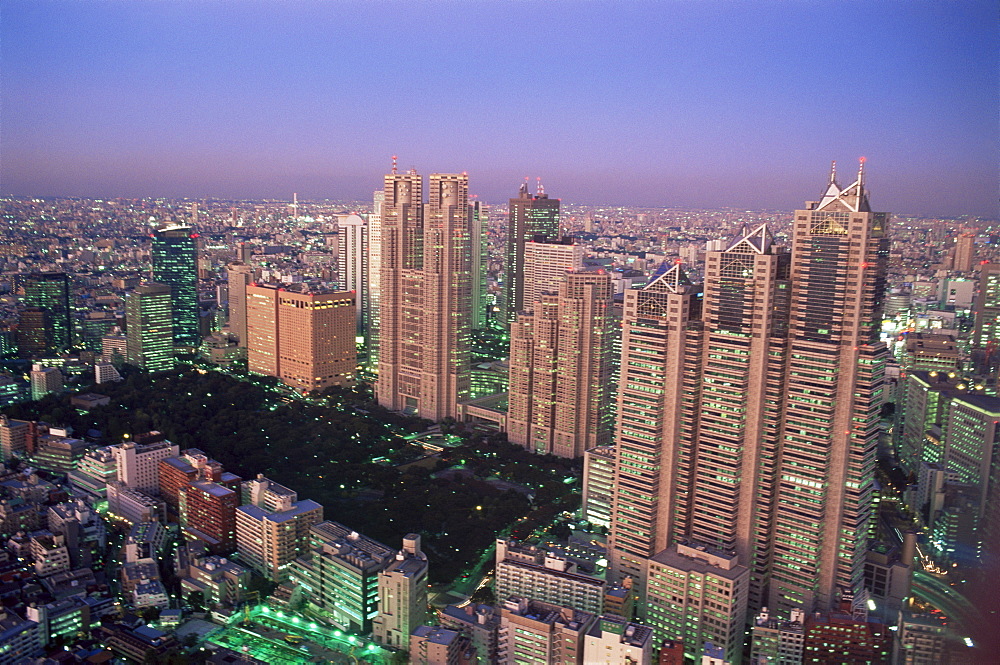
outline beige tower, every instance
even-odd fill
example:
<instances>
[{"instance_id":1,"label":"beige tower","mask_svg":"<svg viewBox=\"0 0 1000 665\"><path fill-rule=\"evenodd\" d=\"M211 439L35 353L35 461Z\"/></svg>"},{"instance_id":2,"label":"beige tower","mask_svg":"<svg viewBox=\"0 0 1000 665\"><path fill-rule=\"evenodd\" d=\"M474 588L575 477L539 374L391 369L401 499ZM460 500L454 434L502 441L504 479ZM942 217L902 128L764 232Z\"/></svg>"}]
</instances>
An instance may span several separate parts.
<instances>
[{"instance_id":1,"label":"beige tower","mask_svg":"<svg viewBox=\"0 0 1000 665\"><path fill-rule=\"evenodd\" d=\"M887 349L879 340L888 262L887 224L891 214L872 211L864 186L863 160L855 182L841 189L832 173L823 199L795 212L791 275L792 289L789 331L789 368L786 376L783 415L784 441L775 490L776 506L772 540L783 545L773 552L768 608L784 611L794 607L827 610L836 604L839 589L855 592L861 588L866 546L873 511L874 477Z\"/></svg>"},{"instance_id":2,"label":"beige tower","mask_svg":"<svg viewBox=\"0 0 1000 665\"><path fill-rule=\"evenodd\" d=\"M251 372L278 377L287 385L304 392L335 386L353 385L356 369L355 320L355 294L350 292L314 293L304 289L297 291L288 289L254 285L247 287L248 337L248 366Z\"/></svg>"},{"instance_id":3,"label":"beige tower","mask_svg":"<svg viewBox=\"0 0 1000 665\"><path fill-rule=\"evenodd\" d=\"M587 449L610 442L611 414L606 405L606 393L611 370L610 359L612 333L610 313L613 291L610 274L602 269L586 270L567 271L557 294L543 294L530 313L520 314L511 329L510 388L508 419L508 437L510 441L541 454L549 453L564 457L580 457Z\"/></svg>"},{"instance_id":4,"label":"beige tower","mask_svg":"<svg viewBox=\"0 0 1000 665\"><path fill-rule=\"evenodd\" d=\"M253 280L253 271L252 267L241 262L235 262L227 266L229 302L229 330L237 338L239 346L245 348L247 344L247 287Z\"/></svg>"},{"instance_id":5,"label":"beige tower","mask_svg":"<svg viewBox=\"0 0 1000 665\"><path fill-rule=\"evenodd\" d=\"M471 316L471 273L468 219L468 177L463 174L431 174L429 181L429 203L422 206L422 180L415 171L404 174L391 173L385 177L385 197L382 207L382 234L379 351L379 374L376 388L379 403L389 409L411 413L436 421L457 416L457 404L468 397L470 373L469 339Z\"/></svg>"}]
</instances>

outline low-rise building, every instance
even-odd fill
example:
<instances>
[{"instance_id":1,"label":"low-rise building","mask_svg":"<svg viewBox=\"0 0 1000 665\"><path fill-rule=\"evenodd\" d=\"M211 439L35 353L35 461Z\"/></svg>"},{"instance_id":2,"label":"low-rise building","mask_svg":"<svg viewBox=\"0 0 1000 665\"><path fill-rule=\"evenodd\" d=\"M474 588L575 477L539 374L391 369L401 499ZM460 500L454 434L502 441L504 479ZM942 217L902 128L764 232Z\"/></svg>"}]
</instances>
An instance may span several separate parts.
<instances>
[{"instance_id":1,"label":"low-rise building","mask_svg":"<svg viewBox=\"0 0 1000 665\"><path fill-rule=\"evenodd\" d=\"M501 623L498 635L498 662L502 665L575 665L583 662L584 638L596 620L596 615L571 608L523 598L511 598L504 601L501 611Z\"/></svg>"},{"instance_id":2,"label":"low-rise building","mask_svg":"<svg viewBox=\"0 0 1000 665\"><path fill-rule=\"evenodd\" d=\"M466 654L470 649L470 643L467 637L456 631L438 627L425 625L415 628L409 639L409 664L414 665L463 665L469 662L474 662L467 659Z\"/></svg>"},{"instance_id":3,"label":"low-rise building","mask_svg":"<svg viewBox=\"0 0 1000 665\"><path fill-rule=\"evenodd\" d=\"M412 630L426 622L428 601L427 590L428 561L420 546L420 535L408 533L403 539L403 548L397 552L394 559L378 574L378 615L374 621L373 639L383 645L396 648L406 648Z\"/></svg>"},{"instance_id":4,"label":"low-rise building","mask_svg":"<svg viewBox=\"0 0 1000 665\"><path fill-rule=\"evenodd\" d=\"M600 616L584 637L583 663L628 663L632 665L651 665L655 662L653 658L653 630L649 627L628 621L618 615Z\"/></svg>"},{"instance_id":5,"label":"low-rise building","mask_svg":"<svg viewBox=\"0 0 1000 665\"><path fill-rule=\"evenodd\" d=\"M189 564L180 583L186 595L192 592L201 592L206 603L210 603L233 607L243 602L250 577L250 570L223 557L212 555L196 559Z\"/></svg>"}]
</instances>

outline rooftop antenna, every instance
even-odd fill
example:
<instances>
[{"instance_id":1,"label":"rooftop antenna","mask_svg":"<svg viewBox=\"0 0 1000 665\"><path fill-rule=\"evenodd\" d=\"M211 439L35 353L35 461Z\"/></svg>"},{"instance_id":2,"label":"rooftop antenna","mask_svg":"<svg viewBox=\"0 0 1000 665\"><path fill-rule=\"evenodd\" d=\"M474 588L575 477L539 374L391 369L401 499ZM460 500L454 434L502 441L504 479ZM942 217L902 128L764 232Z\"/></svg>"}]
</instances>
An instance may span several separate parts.
<instances>
[{"instance_id":1,"label":"rooftop antenna","mask_svg":"<svg viewBox=\"0 0 1000 665\"><path fill-rule=\"evenodd\" d=\"M393 174L397 174L397 155L393 154L395 155L392 155L392 168L391 173Z\"/></svg>"},{"instance_id":2,"label":"rooftop antenna","mask_svg":"<svg viewBox=\"0 0 1000 665\"><path fill-rule=\"evenodd\" d=\"M862 156L859 160L858 183L861 188L864 184L864 166L866 161L866 157Z\"/></svg>"},{"instance_id":3,"label":"rooftop antenna","mask_svg":"<svg viewBox=\"0 0 1000 665\"><path fill-rule=\"evenodd\" d=\"M540 197L545 194L544 187L539 176L536 179L536 197Z\"/></svg>"},{"instance_id":4,"label":"rooftop antenna","mask_svg":"<svg viewBox=\"0 0 1000 665\"><path fill-rule=\"evenodd\" d=\"M830 176L829 180L830 184L834 184L836 181L836 162L834 159L831 163L831 167Z\"/></svg>"}]
</instances>

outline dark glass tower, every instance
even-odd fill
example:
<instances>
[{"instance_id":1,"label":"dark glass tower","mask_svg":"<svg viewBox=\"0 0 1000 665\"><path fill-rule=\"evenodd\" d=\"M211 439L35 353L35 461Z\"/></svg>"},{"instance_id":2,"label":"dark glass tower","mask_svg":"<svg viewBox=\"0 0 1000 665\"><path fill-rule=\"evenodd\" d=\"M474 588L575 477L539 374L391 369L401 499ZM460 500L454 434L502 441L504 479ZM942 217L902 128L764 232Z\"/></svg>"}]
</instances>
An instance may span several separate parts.
<instances>
[{"instance_id":1,"label":"dark glass tower","mask_svg":"<svg viewBox=\"0 0 1000 665\"><path fill-rule=\"evenodd\" d=\"M512 322L523 308L525 245L528 241L554 242L560 238L559 210L560 204L559 199L549 199L540 184L535 195L528 194L527 182L520 186L518 197L509 200L509 214L507 252L505 271L505 307L506 321Z\"/></svg>"},{"instance_id":2,"label":"dark glass tower","mask_svg":"<svg viewBox=\"0 0 1000 665\"><path fill-rule=\"evenodd\" d=\"M55 352L66 351L73 343L73 321L70 303L70 283L67 274L59 272L29 274L21 279L24 291L23 302L27 307L40 309L43 313L44 343L46 351Z\"/></svg>"},{"instance_id":3,"label":"dark glass tower","mask_svg":"<svg viewBox=\"0 0 1000 665\"><path fill-rule=\"evenodd\" d=\"M200 344L198 300L197 293L197 236L189 226L172 226L154 232L152 244L152 265L154 282L170 286L173 312L173 337L175 347L196 347Z\"/></svg>"}]
</instances>

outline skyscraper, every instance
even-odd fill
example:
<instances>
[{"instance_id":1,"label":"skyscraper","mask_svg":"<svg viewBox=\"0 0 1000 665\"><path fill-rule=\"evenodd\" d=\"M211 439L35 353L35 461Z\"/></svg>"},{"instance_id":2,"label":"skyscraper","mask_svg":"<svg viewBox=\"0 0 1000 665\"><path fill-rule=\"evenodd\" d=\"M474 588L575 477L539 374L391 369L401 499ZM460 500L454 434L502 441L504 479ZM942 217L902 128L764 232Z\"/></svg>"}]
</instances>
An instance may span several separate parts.
<instances>
[{"instance_id":1,"label":"skyscraper","mask_svg":"<svg viewBox=\"0 0 1000 665\"><path fill-rule=\"evenodd\" d=\"M359 336L366 335L368 314L370 307L369 299L368 270L369 247L368 230L365 220L357 215L346 215L338 219L338 279L340 290L353 291L356 295L356 331Z\"/></svg>"},{"instance_id":2,"label":"skyscraper","mask_svg":"<svg viewBox=\"0 0 1000 665\"><path fill-rule=\"evenodd\" d=\"M235 262L227 265L228 287L229 331L236 336L239 346L245 348L247 344L247 287L253 280L253 268L241 262Z\"/></svg>"},{"instance_id":3,"label":"skyscraper","mask_svg":"<svg viewBox=\"0 0 1000 665\"><path fill-rule=\"evenodd\" d=\"M559 211L560 205L559 199L549 199L540 183L535 195L530 195L525 181L520 187L518 197L509 200L509 212L507 250L505 269L505 312L507 322L513 322L518 314L526 304L523 300L525 243L534 240L549 242L560 239Z\"/></svg>"},{"instance_id":4,"label":"skyscraper","mask_svg":"<svg viewBox=\"0 0 1000 665\"><path fill-rule=\"evenodd\" d=\"M679 265L663 265L646 287L625 293L614 504L610 541L612 577L632 577L649 602L664 589L647 578L654 557L690 574L709 564L721 571L748 570L747 600L752 608L827 610L836 603L838 590L860 591L872 496L885 349L878 339L888 253L885 227L889 214L871 212L861 170L855 183L842 189L832 175L823 199L796 213L792 255L775 246L767 225L743 230L724 250L707 252L704 289L690 285ZM653 622L660 637L683 638L667 612ZM734 605L727 610L726 624L746 609Z\"/></svg>"},{"instance_id":5,"label":"skyscraper","mask_svg":"<svg viewBox=\"0 0 1000 665\"><path fill-rule=\"evenodd\" d=\"M287 385L304 392L335 386L353 386L356 371L355 318L354 294L347 292L315 293L305 289L299 291L268 285L252 285L247 287L248 368L251 372L278 377Z\"/></svg>"},{"instance_id":6,"label":"skyscraper","mask_svg":"<svg viewBox=\"0 0 1000 665\"><path fill-rule=\"evenodd\" d=\"M372 211L367 217L368 231L368 261L367 265L369 296L369 311L367 325L368 329L366 338L367 368L371 374L377 374L379 359L379 336L380 322L382 243L382 205L385 198L384 190L374 191Z\"/></svg>"},{"instance_id":7,"label":"skyscraper","mask_svg":"<svg viewBox=\"0 0 1000 665\"><path fill-rule=\"evenodd\" d=\"M783 439L781 460L776 471L774 546L768 607L782 611L797 607L827 610L834 606L838 589L859 590L873 505L874 476L887 347L879 341L888 262L887 212L872 212L864 185L864 160L854 183L841 189L832 170L828 188L821 200L795 212L791 273L792 289L789 335L790 344L782 419Z\"/></svg>"},{"instance_id":8,"label":"skyscraper","mask_svg":"<svg viewBox=\"0 0 1000 665\"><path fill-rule=\"evenodd\" d=\"M489 208L482 202L477 200L469 203L469 217L471 260L471 288L472 318L471 325L473 329L486 329L489 319L489 310L490 306L488 289L488 226Z\"/></svg>"},{"instance_id":9,"label":"skyscraper","mask_svg":"<svg viewBox=\"0 0 1000 665\"><path fill-rule=\"evenodd\" d=\"M537 453L573 458L582 456L585 450L610 442L612 416L606 397L610 374L612 285L610 274L602 269L567 271L557 294L543 293L529 312L520 314L511 328L511 341L508 439Z\"/></svg>"},{"instance_id":10,"label":"skyscraper","mask_svg":"<svg viewBox=\"0 0 1000 665\"><path fill-rule=\"evenodd\" d=\"M170 286L153 282L140 285L126 296L126 361L150 372L165 371L173 368L174 363L173 344L172 302Z\"/></svg>"},{"instance_id":11,"label":"skyscraper","mask_svg":"<svg viewBox=\"0 0 1000 665\"><path fill-rule=\"evenodd\" d=\"M382 205L381 284L379 347L379 372L376 391L379 403L389 409L411 413L433 420L457 416L457 404L468 397L470 370L469 341L471 315L470 262L468 216L468 179L466 174L431 174L429 182L429 203L422 205L422 178L413 169L406 174L392 173L385 176L385 199Z\"/></svg>"},{"instance_id":12,"label":"skyscraper","mask_svg":"<svg viewBox=\"0 0 1000 665\"><path fill-rule=\"evenodd\" d=\"M194 348L200 345L197 281L198 277L197 260L197 236L189 226L170 226L154 232L152 238L152 271L154 281L170 287L173 312L173 338L175 347Z\"/></svg>"},{"instance_id":13,"label":"skyscraper","mask_svg":"<svg viewBox=\"0 0 1000 665\"><path fill-rule=\"evenodd\" d=\"M43 313L43 325L46 351L59 352L69 349L74 343L73 319L70 298L70 281L67 273L57 272L48 272L25 275L20 280L23 290L22 302L28 307L40 309Z\"/></svg>"}]
</instances>

